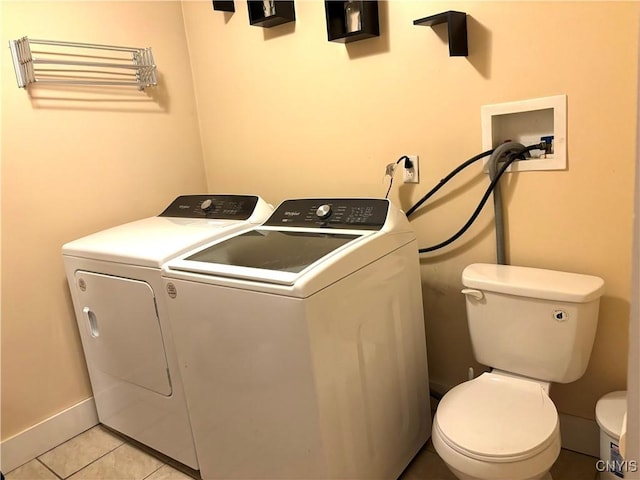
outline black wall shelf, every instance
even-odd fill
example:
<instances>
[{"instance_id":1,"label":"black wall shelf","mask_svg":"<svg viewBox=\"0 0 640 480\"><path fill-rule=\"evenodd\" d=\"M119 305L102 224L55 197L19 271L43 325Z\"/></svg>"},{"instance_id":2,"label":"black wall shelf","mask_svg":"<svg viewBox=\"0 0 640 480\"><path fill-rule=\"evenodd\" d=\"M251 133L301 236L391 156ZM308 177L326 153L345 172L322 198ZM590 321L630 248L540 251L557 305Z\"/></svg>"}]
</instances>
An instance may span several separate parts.
<instances>
[{"instance_id":1,"label":"black wall shelf","mask_svg":"<svg viewBox=\"0 0 640 480\"><path fill-rule=\"evenodd\" d=\"M379 36L379 21L378 4L377 0L359 0L345 1L325 0L325 6L328 40L337 42L346 43ZM352 8L359 13L359 17L358 28L349 27L349 12Z\"/></svg>"},{"instance_id":2,"label":"black wall shelf","mask_svg":"<svg viewBox=\"0 0 640 480\"><path fill-rule=\"evenodd\" d=\"M234 0L214 0L212 1L213 5L213 9L216 11L235 12L235 9Z\"/></svg>"},{"instance_id":3,"label":"black wall shelf","mask_svg":"<svg viewBox=\"0 0 640 480\"><path fill-rule=\"evenodd\" d=\"M260 0L250 0L246 3L248 4L249 20L251 25L268 28L290 22L295 21L295 14L294 1L277 0L273 1L273 10L268 13L266 6L267 2Z\"/></svg>"},{"instance_id":4,"label":"black wall shelf","mask_svg":"<svg viewBox=\"0 0 640 480\"><path fill-rule=\"evenodd\" d=\"M414 25L428 26L432 26L444 23L448 23L449 56L468 56L467 26L466 17L466 13L455 11L448 11L413 21Z\"/></svg>"}]
</instances>

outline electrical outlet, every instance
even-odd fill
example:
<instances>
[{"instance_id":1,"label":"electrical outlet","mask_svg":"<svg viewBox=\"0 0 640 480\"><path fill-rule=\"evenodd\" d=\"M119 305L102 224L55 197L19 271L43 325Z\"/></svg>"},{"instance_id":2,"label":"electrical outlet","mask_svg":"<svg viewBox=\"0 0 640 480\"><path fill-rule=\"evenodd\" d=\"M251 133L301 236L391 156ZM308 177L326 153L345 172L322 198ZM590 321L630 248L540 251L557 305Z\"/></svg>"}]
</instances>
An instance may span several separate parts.
<instances>
[{"instance_id":1,"label":"electrical outlet","mask_svg":"<svg viewBox=\"0 0 640 480\"><path fill-rule=\"evenodd\" d=\"M403 183L419 183L419 157L416 155L407 155L412 164L412 168L405 168L403 162Z\"/></svg>"}]
</instances>

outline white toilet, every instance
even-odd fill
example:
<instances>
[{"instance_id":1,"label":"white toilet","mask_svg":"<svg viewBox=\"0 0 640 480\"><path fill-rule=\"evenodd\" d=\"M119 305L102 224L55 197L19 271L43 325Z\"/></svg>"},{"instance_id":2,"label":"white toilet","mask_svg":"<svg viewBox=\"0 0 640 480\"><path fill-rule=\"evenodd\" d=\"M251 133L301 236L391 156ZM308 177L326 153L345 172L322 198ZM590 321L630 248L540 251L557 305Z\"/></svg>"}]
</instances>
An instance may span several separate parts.
<instances>
[{"instance_id":1,"label":"white toilet","mask_svg":"<svg viewBox=\"0 0 640 480\"><path fill-rule=\"evenodd\" d=\"M549 397L550 382L569 383L581 377L587 367L596 331L599 303L605 283L600 277L507 265L472 264L463 271L468 321L474 354L479 363L490 366L492 370L453 388L440 401L433 422L432 440L435 450L456 476L462 480L519 480L552 479L549 471L560 452L560 434L557 410Z\"/></svg>"}]
</instances>

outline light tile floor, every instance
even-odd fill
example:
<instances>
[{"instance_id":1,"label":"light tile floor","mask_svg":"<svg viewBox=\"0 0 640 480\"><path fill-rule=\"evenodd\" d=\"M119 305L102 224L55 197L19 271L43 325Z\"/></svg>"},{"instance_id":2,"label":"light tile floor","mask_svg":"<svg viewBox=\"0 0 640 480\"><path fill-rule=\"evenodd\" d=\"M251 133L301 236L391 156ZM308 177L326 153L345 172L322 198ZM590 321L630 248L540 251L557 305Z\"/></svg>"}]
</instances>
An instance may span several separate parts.
<instances>
[{"instance_id":1,"label":"light tile floor","mask_svg":"<svg viewBox=\"0 0 640 480\"><path fill-rule=\"evenodd\" d=\"M77 436L7 474L5 480L179 480L191 480L193 472L189 476L178 469L167 460L151 454L136 444L129 442L101 426L97 426ZM439 457L429 441L417 455L401 476L400 480L456 480ZM563 449L551 472L554 480L596 480L595 458Z\"/></svg>"},{"instance_id":2,"label":"light tile floor","mask_svg":"<svg viewBox=\"0 0 640 480\"><path fill-rule=\"evenodd\" d=\"M125 439L103 427L98 425L77 436L10 472L5 476L6 480L170 480L191 480L192 476L186 474L174 467L168 459L150 453L147 449Z\"/></svg>"},{"instance_id":3,"label":"light tile floor","mask_svg":"<svg viewBox=\"0 0 640 480\"><path fill-rule=\"evenodd\" d=\"M445 464L436 453L430 440L425 447L420 451L402 475L399 480L456 480L456 478L449 470ZM553 480L597 480L598 476L595 466L597 459L589 456L563 449L558 459L551 469L551 473Z\"/></svg>"}]
</instances>

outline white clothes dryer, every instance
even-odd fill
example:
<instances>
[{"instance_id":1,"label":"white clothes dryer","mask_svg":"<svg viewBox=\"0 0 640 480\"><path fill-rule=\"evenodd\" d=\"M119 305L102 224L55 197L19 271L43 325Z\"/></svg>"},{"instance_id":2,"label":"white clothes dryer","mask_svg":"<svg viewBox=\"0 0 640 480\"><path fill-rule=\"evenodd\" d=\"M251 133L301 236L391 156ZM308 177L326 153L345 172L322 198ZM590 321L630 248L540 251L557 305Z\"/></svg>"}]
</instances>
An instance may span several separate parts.
<instances>
[{"instance_id":1,"label":"white clothes dryer","mask_svg":"<svg viewBox=\"0 0 640 480\"><path fill-rule=\"evenodd\" d=\"M166 310L160 267L166 261L194 247L248 228L264 221L273 209L259 197L244 195L188 195L179 197L158 216L136 221L102 231L65 244L62 250L65 267L99 419L101 423L194 469L199 467L181 379Z\"/></svg>"},{"instance_id":2,"label":"white clothes dryer","mask_svg":"<svg viewBox=\"0 0 640 480\"><path fill-rule=\"evenodd\" d=\"M163 266L169 315L186 394L203 479L396 479L429 437L431 424L425 335L417 241L404 213L383 199L303 199L284 201L262 226L209 244L177 257Z\"/></svg>"}]
</instances>

